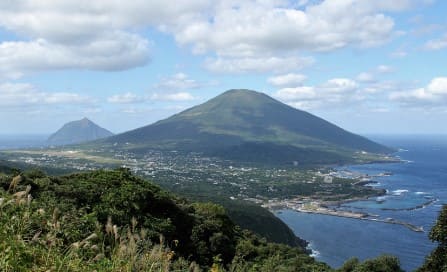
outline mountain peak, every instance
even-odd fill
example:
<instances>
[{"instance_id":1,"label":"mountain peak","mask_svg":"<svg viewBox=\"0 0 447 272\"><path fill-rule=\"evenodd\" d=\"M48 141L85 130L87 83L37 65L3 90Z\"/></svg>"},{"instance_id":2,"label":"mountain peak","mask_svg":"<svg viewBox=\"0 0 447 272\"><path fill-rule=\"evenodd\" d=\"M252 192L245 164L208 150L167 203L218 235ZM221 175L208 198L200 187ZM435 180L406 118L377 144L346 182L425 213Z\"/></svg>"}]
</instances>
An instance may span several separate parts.
<instances>
[{"instance_id":1,"label":"mountain peak","mask_svg":"<svg viewBox=\"0 0 447 272\"><path fill-rule=\"evenodd\" d=\"M239 113L253 114L258 116L268 114L271 109L275 105L280 106L290 107L275 100L264 93L246 89L231 89L219 95L200 105L191 108L179 114L175 115L175 118L187 118L201 116L206 116L207 119L211 118L217 122L221 119L227 117L229 122L233 122L240 119Z\"/></svg>"},{"instance_id":2,"label":"mountain peak","mask_svg":"<svg viewBox=\"0 0 447 272\"><path fill-rule=\"evenodd\" d=\"M82 120L72 121L63 125L60 129L49 137L47 141L49 144L56 145L62 145L79 143L84 142L91 141L111 136L113 135L113 133L99 126L87 118L85 116Z\"/></svg>"},{"instance_id":3,"label":"mountain peak","mask_svg":"<svg viewBox=\"0 0 447 272\"><path fill-rule=\"evenodd\" d=\"M242 99L242 100L238 102L247 102L243 100L252 99L268 101L274 101L272 98L265 94L265 93L247 89L230 89L221 94L214 98L215 99L223 99L227 98L238 99Z\"/></svg>"},{"instance_id":4,"label":"mountain peak","mask_svg":"<svg viewBox=\"0 0 447 272\"><path fill-rule=\"evenodd\" d=\"M229 90L228 90L219 95L218 97L221 96L238 95L246 95L248 96L253 95L255 96L260 95L264 95L264 93L253 90L247 89L231 89Z\"/></svg>"},{"instance_id":5,"label":"mountain peak","mask_svg":"<svg viewBox=\"0 0 447 272\"><path fill-rule=\"evenodd\" d=\"M355 156L356 152L365 151L373 153L385 153L392 150L367 139L344 130L337 126L307 112L296 109L278 101L263 93L244 89L233 89L225 92L200 105L193 107L171 117L151 125L118 135L106 141L117 143L134 143L138 147L170 149L200 152L223 157L241 157L246 161L262 159L267 160L306 161L335 163L348 160Z\"/></svg>"}]
</instances>

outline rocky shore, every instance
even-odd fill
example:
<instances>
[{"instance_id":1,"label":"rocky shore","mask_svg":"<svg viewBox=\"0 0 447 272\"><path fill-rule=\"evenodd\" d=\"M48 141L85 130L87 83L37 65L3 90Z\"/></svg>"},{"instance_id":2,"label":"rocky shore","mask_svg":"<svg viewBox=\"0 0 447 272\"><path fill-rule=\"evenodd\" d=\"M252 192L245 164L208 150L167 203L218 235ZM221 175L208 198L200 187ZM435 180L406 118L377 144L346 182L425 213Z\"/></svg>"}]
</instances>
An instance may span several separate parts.
<instances>
[{"instance_id":1,"label":"rocky shore","mask_svg":"<svg viewBox=\"0 0 447 272\"><path fill-rule=\"evenodd\" d=\"M268 202L263 204L262 206L274 212L279 209L290 209L298 212L320 214L341 217L378 222L401 225L406 227L411 230L417 232L424 232L423 228L420 226L416 226L407 222L396 220L392 218L388 218L384 219L380 218L376 215L362 212L345 210L338 208L343 204L357 201L368 200L368 197L350 198L332 201L322 200L315 197L297 197L295 198ZM389 172L386 172L375 175L368 175L360 173L356 173L347 171L342 171L340 172L332 172L331 175L347 178L353 178L353 185L364 186L369 186L378 183L372 179L375 177L388 176L393 174ZM422 208L433 203L435 200L431 200L413 209ZM385 194L385 190L377 190L377 196L381 196Z\"/></svg>"}]
</instances>

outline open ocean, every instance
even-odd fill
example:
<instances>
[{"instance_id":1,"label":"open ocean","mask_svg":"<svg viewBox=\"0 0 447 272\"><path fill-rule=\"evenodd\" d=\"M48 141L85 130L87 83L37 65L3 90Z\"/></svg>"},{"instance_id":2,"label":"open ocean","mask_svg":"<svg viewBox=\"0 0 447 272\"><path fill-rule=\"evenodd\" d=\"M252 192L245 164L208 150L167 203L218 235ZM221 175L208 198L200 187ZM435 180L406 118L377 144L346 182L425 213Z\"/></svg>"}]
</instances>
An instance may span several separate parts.
<instances>
[{"instance_id":1,"label":"open ocean","mask_svg":"<svg viewBox=\"0 0 447 272\"><path fill-rule=\"evenodd\" d=\"M402 267L407 271L412 271L422 264L426 255L436 246L428 238L428 233L434 224L443 204L447 204L447 137L437 136L384 136L371 138L386 145L400 149L396 155L406 162L399 163L359 165L339 167L338 170L346 170L373 175L390 171L391 176L377 177L372 180L379 182L374 185L387 190L386 196L363 201L352 202L342 205L343 209L364 212L377 215L382 219L391 218L418 226L422 226L425 232L415 232L401 225L314 214L301 213L290 210L281 210L276 215L293 229L296 235L310 242L310 246L314 251L314 256L318 259L327 263L335 268L339 267L348 259L355 256L362 260L386 253L399 257Z\"/></svg>"},{"instance_id":2,"label":"open ocean","mask_svg":"<svg viewBox=\"0 0 447 272\"><path fill-rule=\"evenodd\" d=\"M47 145L46 142L47 137L48 139L48 135L37 134L35 135L31 134L27 135L4 135L0 134L0 150L16 149L23 148L34 148L43 147Z\"/></svg>"}]
</instances>

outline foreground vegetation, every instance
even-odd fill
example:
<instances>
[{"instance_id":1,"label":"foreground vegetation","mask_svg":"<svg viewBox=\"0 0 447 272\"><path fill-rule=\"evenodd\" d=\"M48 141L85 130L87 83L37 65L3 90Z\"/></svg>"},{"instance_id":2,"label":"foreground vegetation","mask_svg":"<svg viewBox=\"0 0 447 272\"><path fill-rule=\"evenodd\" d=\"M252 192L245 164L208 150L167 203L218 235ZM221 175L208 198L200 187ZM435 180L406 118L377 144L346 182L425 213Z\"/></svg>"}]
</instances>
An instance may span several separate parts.
<instances>
[{"instance_id":1,"label":"foreground vegetation","mask_svg":"<svg viewBox=\"0 0 447 272\"><path fill-rule=\"evenodd\" d=\"M333 271L330 267L313 259L300 248L271 243L235 225L221 206L209 203L192 203L167 192L149 182L131 175L127 168L110 171L95 171L58 177L49 176L37 170L21 173L10 170L8 174L0 174L0 270L5 271L207 271ZM396 257L382 256L376 259L360 262L356 259L349 260L339 271L401 271ZM440 236L445 250L445 234Z\"/></svg>"},{"instance_id":2,"label":"foreground vegetation","mask_svg":"<svg viewBox=\"0 0 447 272\"><path fill-rule=\"evenodd\" d=\"M386 190L379 190L366 186L356 185L357 179L333 177L331 183L326 183L323 175L327 175L332 171L327 168L304 168L299 166L279 167L250 164L241 164L212 157L205 157L201 154L152 151L140 156L129 152L114 152L97 147L89 151L68 147L59 149L24 151L14 151L0 152L0 163L17 168L26 169L37 167L53 175L67 174L77 171L85 171L101 169L113 169L122 165L129 167L134 174L150 180L167 190L188 199L200 202L212 202L223 206L233 222L266 238L271 242L283 243L292 246L303 245L303 241L297 239L292 230L267 209L262 208L259 204L268 203L270 199L277 201L299 197L309 197L325 200L340 200L356 198L364 198L384 194ZM110 164L112 160L120 160L120 163Z\"/></svg>"},{"instance_id":3,"label":"foreground vegetation","mask_svg":"<svg viewBox=\"0 0 447 272\"><path fill-rule=\"evenodd\" d=\"M222 207L211 203L190 203L162 190L157 186L131 175L127 168L111 171L97 171L58 177L50 177L39 171L33 171L18 175L1 175L0 180L0 213L0 267L5 271L58 271L63 270L78 271L197 271L209 269L235 271L289 271L292 266L301 271L329 271L329 266L317 262L306 254L299 248L292 248L284 245L269 243L249 232L241 230L231 221Z\"/></svg>"},{"instance_id":4,"label":"foreground vegetation","mask_svg":"<svg viewBox=\"0 0 447 272\"><path fill-rule=\"evenodd\" d=\"M447 272L447 205L444 205L442 210L437 220L435 225L432 229L429 235L430 240L438 244L437 248L434 249L430 255L426 257L425 263L423 265L418 271L421 272L425 272L438 271Z\"/></svg>"}]
</instances>

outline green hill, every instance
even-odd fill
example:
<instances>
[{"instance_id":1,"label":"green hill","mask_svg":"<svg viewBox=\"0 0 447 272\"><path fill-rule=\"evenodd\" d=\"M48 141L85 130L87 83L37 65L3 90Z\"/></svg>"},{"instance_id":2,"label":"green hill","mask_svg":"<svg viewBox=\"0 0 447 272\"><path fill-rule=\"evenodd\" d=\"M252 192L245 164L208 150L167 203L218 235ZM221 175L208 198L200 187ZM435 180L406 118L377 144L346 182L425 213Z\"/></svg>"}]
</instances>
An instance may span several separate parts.
<instances>
[{"instance_id":1,"label":"green hill","mask_svg":"<svg viewBox=\"0 0 447 272\"><path fill-rule=\"evenodd\" d=\"M232 222L222 207L211 203L193 203L169 193L149 182L131 175L127 168L111 171L97 171L74 174L58 177L48 176L42 172L35 170L16 176L0 174L0 270L5 271L45 271L44 267L53 270L67 269L74 271L155 271L187 271L189 267L206 270L213 266L232 267L231 271L246 271L245 269L268 265L273 268L282 266L292 262L304 271L329 270L329 266L317 262L300 249L278 244L271 244L247 231L243 231ZM169 269L156 268L151 262L165 264Z\"/></svg>"},{"instance_id":2,"label":"green hill","mask_svg":"<svg viewBox=\"0 0 447 272\"><path fill-rule=\"evenodd\" d=\"M113 135L113 133L97 125L93 122L86 118L81 119L83 120L73 121L66 124L56 132L48 137L47 143L51 145L64 145L73 144L91 141L111 136Z\"/></svg>"},{"instance_id":3,"label":"green hill","mask_svg":"<svg viewBox=\"0 0 447 272\"><path fill-rule=\"evenodd\" d=\"M222 271L258 271L262 272L279 271L335 271L325 264L316 261L299 248L268 242L247 231L242 230L231 221L221 206L209 203L193 203L166 192L156 185L134 176L126 168L110 171L101 170L56 177L47 175L37 169L16 176L0 173L0 271ZM354 258L338 271L400 271L398 259L384 256L361 264Z\"/></svg>"},{"instance_id":4,"label":"green hill","mask_svg":"<svg viewBox=\"0 0 447 272\"><path fill-rule=\"evenodd\" d=\"M212 99L207 102L184 111L169 118L150 125L108 138L104 141L113 144L120 145L137 152L147 149L160 149L193 152L202 152L206 154L245 162L289 163L296 161L302 164L320 164L352 161L354 156L362 151L373 153L390 153L391 149L344 130L322 119L304 111L298 110L282 103L262 93L248 90L230 90Z\"/></svg>"}]
</instances>

